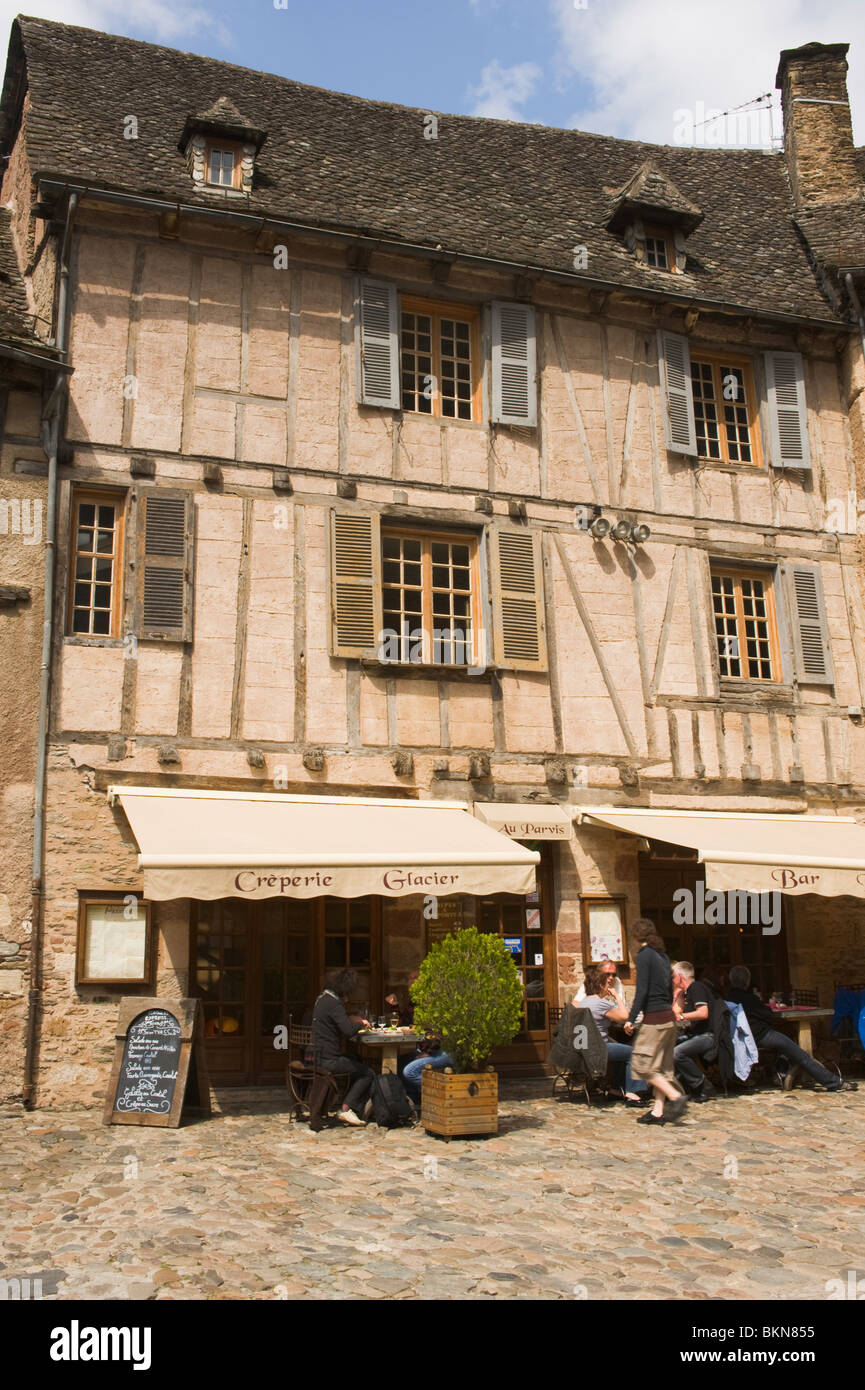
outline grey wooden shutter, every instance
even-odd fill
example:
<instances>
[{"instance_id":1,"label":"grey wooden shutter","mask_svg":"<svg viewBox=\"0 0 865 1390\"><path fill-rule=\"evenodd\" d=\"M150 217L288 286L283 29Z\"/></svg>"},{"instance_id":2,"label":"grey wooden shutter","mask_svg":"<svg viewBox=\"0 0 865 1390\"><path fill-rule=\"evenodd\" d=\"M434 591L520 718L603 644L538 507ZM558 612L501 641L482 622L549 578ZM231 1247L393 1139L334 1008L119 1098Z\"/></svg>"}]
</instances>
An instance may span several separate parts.
<instances>
[{"instance_id":1,"label":"grey wooden shutter","mask_svg":"<svg viewBox=\"0 0 865 1390\"><path fill-rule=\"evenodd\" d=\"M698 452L697 447L691 376L690 356L688 342L684 336L659 329L658 336L659 370L665 405L664 420L666 446L671 452L696 457Z\"/></svg>"},{"instance_id":2,"label":"grey wooden shutter","mask_svg":"<svg viewBox=\"0 0 865 1390\"><path fill-rule=\"evenodd\" d=\"M764 352L770 446L769 450L770 462L774 467L811 470L802 355L795 352Z\"/></svg>"},{"instance_id":3,"label":"grey wooden shutter","mask_svg":"<svg viewBox=\"0 0 865 1390\"><path fill-rule=\"evenodd\" d=\"M148 490L137 494L137 534L135 631L140 638L187 642L192 639L194 540L194 499L189 493Z\"/></svg>"},{"instance_id":4,"label":"grey wooden shutter","mask_svg":"<svg viewBox=\"0 0 865 1390\"><path fill-rule=\"evenodd\" d=\"M540 534L496 527L491 536L494 657L496 665L507 668L542 671L547 669L544 608L544 593Z\"/></svg>"},{"instance_id":5,"label":"grey wooden shutter","mask_svg":"<svg viewBox=\"0 0 865 1390\"><path fill-rule=\"evenodd\" d=\"M400 406L399 338L399 300L396 287L386 282L363 279L358 282L355 306L356 378L358 401L367 404L396 409Z\"/></svg>"},{"instance_id":6,"label":"grey wooden shutter","mask_svg":"<svg viewBox=\"0 0 865 1390\"><path fill-rule=\"evenodd\" d=\"M787 568L796 679L801 683L833 685L833 670L821 575L818 567L790 564Z\"/></svg>"},{"instance_id":7,"label":"grey wooden shutter","mask_svg":"<svg viewBox=\"0 0 865 1390\"><path fill-rule=\"evenodd\" d=\"M352 657L376 656L382 624L380 537L380 523L378 515L331 511L330 537L330 560L331 654Z\"/></svg>"},{"instance_id":8,"label":"grey wooden shutter","mask_svg":"<svg viewBox=\"0 0 865 1390\"><path fill-rule=\"evenodd\" d=\"M532 306L515 303L493 303L491 307L492 371L492 407L491 418L493 422L514 425L535 426L537 421L536 352L535 310Z\"/></svg>"}]
</instances>

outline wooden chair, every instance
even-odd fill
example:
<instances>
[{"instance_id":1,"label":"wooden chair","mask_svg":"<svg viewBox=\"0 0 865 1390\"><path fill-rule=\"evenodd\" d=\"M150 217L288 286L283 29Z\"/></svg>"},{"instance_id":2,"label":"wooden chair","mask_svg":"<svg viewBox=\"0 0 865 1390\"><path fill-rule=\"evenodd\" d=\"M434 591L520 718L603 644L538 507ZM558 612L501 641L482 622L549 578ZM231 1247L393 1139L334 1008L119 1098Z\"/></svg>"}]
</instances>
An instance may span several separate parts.
<instances>
[{"instance_id":1,"label":"wooden chair","mask_svg":"<svg viewBox=\"0 0 865 1390\"><path fill-rule=\"evenodd\" d=\"M339 1101L346 1090L348 1077L337 1076L316 1066L312 1038L312 1028L295 1025L290 1016L288 1034L288 1058L286 1072L287 1085L293 1102L289 1120L309 1119L310 1113L310 1102L317 1080L320 1084L327 1077L325 1110L332 1103Z\"/></svg>"}]
</instances>

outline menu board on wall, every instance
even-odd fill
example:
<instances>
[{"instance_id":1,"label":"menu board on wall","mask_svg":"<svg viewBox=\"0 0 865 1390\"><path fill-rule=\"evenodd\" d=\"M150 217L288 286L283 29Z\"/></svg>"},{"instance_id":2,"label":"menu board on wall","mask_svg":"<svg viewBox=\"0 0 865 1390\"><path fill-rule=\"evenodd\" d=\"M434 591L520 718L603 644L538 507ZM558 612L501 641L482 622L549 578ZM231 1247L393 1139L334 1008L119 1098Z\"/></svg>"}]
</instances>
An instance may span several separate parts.
<instances>
[{"instance_id":1,"label":"menu board on wall","mask_svg":"<svg viewBox=\"0 0 865 1390\"><path fill-rule=\"evenodd\" d=\"M125 902L94 902L84 904L83 938L79 971L79 982L99 981L106 982L146 982L148 977L147 961L148 931L147 906L141 902L131 899Z\"/></svg>"},{"instance_id":2,"label":"menu board on wall","mask_svg":"<svg viewBox=\"0 0 865 1390\"><path fill-rule=\"evenodd\" d=\"M121 1000L114 1060L104 1114L104 1123L178 1127L183 1109L193 1109L210 1114L210 1102L200 1018L200 1001L133 998Z\"/></svg>"},{"instance_id":3,"label":"menu board on wall","mask_svg":"<svg viewBox=\"0 0 865 1390\"><path fill-rule=\"evenodd\" d=\"M621 904L615 901L589 902L588 910L589 960L594 963L609 960L617 962L624 962L624 936Z\"/></svg>"}]
</instances>

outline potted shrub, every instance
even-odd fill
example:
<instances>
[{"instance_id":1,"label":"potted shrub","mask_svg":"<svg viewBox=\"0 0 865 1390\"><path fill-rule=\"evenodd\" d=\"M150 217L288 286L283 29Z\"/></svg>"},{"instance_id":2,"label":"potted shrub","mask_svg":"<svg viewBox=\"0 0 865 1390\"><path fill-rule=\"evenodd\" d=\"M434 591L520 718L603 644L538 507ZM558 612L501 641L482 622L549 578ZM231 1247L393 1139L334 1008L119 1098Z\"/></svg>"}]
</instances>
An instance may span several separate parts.
<instances>
[{"instance_id":1,"label":"potted shrub","mask_svg":"<svg viewBox=\"0 0 865 1390\"><path fill-rule=\"evenodd\" d=\"M441 1070L425 1067L422 1074L421 1120L426 1131L446 1136L497 1132L497 1074L485 1064L494 1048L509 1043L521 1028L523 1003L522 980L503 941L497 935L479 933L475 926L454 933L432 947L411 990L415 1027L441 1036L443 1049L454 1061L453 1069Z\"/></svg>"}]
</instances>

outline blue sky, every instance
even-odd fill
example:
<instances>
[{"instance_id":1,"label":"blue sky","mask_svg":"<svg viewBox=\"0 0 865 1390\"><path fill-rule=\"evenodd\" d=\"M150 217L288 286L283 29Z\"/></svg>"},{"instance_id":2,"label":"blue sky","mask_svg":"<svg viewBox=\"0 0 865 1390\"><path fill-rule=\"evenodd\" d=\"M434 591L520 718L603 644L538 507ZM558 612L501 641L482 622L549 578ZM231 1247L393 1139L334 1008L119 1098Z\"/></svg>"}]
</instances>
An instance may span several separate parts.
<instances>
[{"instance_id":1,"label":"blue sky","mask_svg":"<svg viewBox=\"0 0 865 1390\"><path fill-rule=\"evenodd\" d=\"M766 92L773 93L775 135L780 132L774 81L780 50L813 40L851 43L849 82L857 143L865 143L865 4L856 0L736 0L552 0L290 0L278 9L272 0L212 0L31 0L26 12L186 49L333 89L425 108L538 122L663 143L681 143L681 112L691 112L694 123L709 113L730 110ZM704 144L766 144L773 131L761 127L703 127ZM0 25L6 32L18 7L13 0L0 0Z\"/></svg>"}]
</instances>

